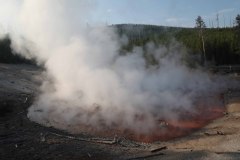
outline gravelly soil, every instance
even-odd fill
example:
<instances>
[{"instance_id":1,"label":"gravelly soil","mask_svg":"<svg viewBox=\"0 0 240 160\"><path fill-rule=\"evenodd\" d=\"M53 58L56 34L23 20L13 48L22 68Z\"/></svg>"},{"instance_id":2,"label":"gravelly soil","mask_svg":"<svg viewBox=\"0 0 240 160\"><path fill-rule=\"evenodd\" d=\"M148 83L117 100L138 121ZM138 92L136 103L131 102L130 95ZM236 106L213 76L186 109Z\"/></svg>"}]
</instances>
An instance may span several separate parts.
<instances>
[{"instance_id":1,"label":"gravelly soil","mask_svg":"<svg viewBox=\"0 0 240 160\"><path fill-rule=\"evenodd\" d=\"M97 138L99 139L92 139L87 135L70 135L62 131L57 130L53 128L48 128L30 121L27 117L27 109L32 103L36 95L41 81L40 74L42 70L33 66L25 65L12 65L0 64L0 159L10 159L27 160L40 159L68 159L66 160L76 159L80 160L85 159L162 159L166 160L175 159L224 159L228 160L231 159L235 160L240 159L240 93L237 91L226 94L226 104L228 113L223 117L214 121L202 129L184 138L177 139L167 142L158 142L150 144L145 144L129 141L121 138L115 143L106 144L106 139ZM165 146L164 149L156 152L150 150ZM111 141L114 137L109 137Z\"/></svg>"}]
</instances>

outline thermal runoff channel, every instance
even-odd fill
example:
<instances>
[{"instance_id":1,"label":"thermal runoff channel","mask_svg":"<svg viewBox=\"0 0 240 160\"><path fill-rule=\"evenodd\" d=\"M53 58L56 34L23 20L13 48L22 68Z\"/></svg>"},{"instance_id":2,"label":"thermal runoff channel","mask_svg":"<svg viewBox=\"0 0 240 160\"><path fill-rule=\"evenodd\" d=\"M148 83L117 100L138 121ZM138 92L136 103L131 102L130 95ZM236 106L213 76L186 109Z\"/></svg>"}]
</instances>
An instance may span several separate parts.
<instances>
[{"instance_id":1,"label":"thermal runoff channel","mask_svg":"<svg viewBox=\"0 0 240 160\"><path fill-rule=\"evenodd\" d=\"M12 40L12 49L16 52L29 59L35 59L39 65L43 66L45 70L42 74L42 82L40 93L28 111L28 116L31 120L46 126L51 126L74 133L86 132L95 135L111 136L115 135L122 136L135 140L144 141L166 140L188 134L192 131L202 127L212 120L222 115L224 109L221 94L230 86L226 78L206 73L199 69L188 68L183 58L186 53L186 48L173 40L168 46L158 45L151 42L143 46L137 46L124 54L120 54L122 47L128 43L128 37L118 35L115 28L99 24L86 25L97 7L93 1L75 0L24 0L18 5L14 7L15 14L13 19L16 30L9 33ZM148 65L145 56L150 55L158 62L154 65ZM230 85L236 85L232 81Z\"/></svg>"}]
</instances>

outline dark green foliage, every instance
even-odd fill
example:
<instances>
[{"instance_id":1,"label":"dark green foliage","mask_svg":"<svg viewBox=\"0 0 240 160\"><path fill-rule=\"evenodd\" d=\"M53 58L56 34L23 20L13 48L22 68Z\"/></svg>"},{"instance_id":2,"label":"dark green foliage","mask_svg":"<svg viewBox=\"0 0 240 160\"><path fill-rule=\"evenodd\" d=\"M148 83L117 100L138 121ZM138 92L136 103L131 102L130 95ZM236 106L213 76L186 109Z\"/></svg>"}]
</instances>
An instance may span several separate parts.
<instances>
[{"instance_id":1,"label":"dark green foliage","mask_svg":"<svg viewBox=\"0 0 240 160\"><path fill-rule=\"evenodd\" d=\"M205 29L204 32L205 43L206 55L207 61L210 62L217 64L215 65L234 64L240 64L240 56L239 51L240 51L237 38L235 34L236 29L232 28L226 28L222 29ZM177 39L182 42L189 48L192 50L192 54L199 54L201 51L201 42L197 36L197 32L193 29L194 30L184 31L177 34Z\"/></svg>"},{"instance_id":2,"label":"dark green foliage","mask_svg":"<svg viewBox=\"0 0 240 160\"><path fill-rule=\"evenodd\" d=\"M120 36L125 35L129 38L129 43L121 48L120 54L126 54L130 51L136 46L144 46L151 41L157 45L163 45L169 48L173 40L176 40L181 43L187 48L188 48L186 57L190 57L191 62L187 62L193 66L199 63L199 59L201 59L202 53L202 43L199 37L199 28L188 28L168 27L149 25L139 25L124 24L118 25L111 26L116 28ZM232 28L211 28L213 29L205 28L203 30L206 53L206 61L216 65L233 64L240 64L240 29L236 27ZM34 62L27 60L12 52L11 47L11 39L7 36L0 40L0 63L34 63ZM158 63L153 57L148 55L145 53L145 57L149 64L154 65Z\"/></svg>"},{"instance_id":3,"label":"dark green foliage","mask_svg":"<svg viewBox=\"0 0 240 160\"><path fill-rule=\"evenodd\" d=\"M118 25L114 26L118 29L120 35L126 35L129 39L128 45L122 47L122 51L123 53L131 50L134 46L143 46L149 42L152 42L156 44L162 44L168 46L174 39L181 43L188 48L188 57L192 57L191 60L196 62L188 62L194 65L195 63L198 64L202 56L202 42L199 36L199 28L187 28L167 27L147 25L138 25L124 24L122 25ZM204 39L205 43L206 57L207 62L216 65L240 64L240 48L239 41L240 43L239 37L237 33L238 32L237 28L203 28ZM149 59L149 63L157 64L152 58L146 58Z\"/></svg>"},{"instance_id":4,"label":"dark green foliage","mask_svg":"<svg viewBox=\"0 0 240 160\"><path fill-rule=\"evenodd\" d=\"M194 27L199 28L206 28L205 22L203 20L201 16L198 16L196 20L196 26Z\"/></svg>"},{"instance_id":5,"label":"dark green foliage","mask_svg":"<svg viewBox=\"0 0 240 160\"><path fill-rule=\"evenodd\" d=\"M35 62L28 60L26 60L26 59L22 57L17 54L14 54L11 48L11 41L9 37L9 36L6 35L4 38L0 39L0 63L14 63L12 64L23 63L32 64Z\"/></svg>"},{"instance_id":6,"label":"dark green foliage","mask_svg":"<svg viewBox=\"0 0 240 160\"><path fill-rule=\"evenodd\" d=\"M240 28L240 17L239 13L236 17L236 26L239 30Z\"/></svg>"}]
</instances>

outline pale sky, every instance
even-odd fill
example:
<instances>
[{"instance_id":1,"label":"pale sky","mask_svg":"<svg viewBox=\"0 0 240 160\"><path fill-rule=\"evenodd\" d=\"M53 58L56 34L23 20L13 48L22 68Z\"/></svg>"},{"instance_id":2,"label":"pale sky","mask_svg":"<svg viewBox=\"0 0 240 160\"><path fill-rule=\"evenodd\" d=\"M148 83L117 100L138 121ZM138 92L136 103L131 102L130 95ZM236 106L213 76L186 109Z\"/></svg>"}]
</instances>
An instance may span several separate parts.
<instances>
[{"instance_id":1,"label":"pale sky","mask_svg":"<svg viewBox=\"0 0 240 160\"><path fill-rule=\"evenodd\" d=\"M212 24L216 25L216 16L219 12L219 22L222 27L225 19L225 25L229 26L231 21L235 18L237 14L240 14L240 0L98 0L98 8L95 12L97 13L95 18L101 21L104 21L109 24L130 23L153 24L160 25L183 26L189 27L193 27L195 23L194 21L198 15L203 17L207 26Z\"/></svg>"},{"instance_id":2,"label":"pale sky","mask_svg":"<svg viewBox=\"0 0 240 160\"><path fill-rule=\"evenodd\" d=\"M97 22L111 24L131 23L138 24L149 24L169 26L194 27L195 23L195 20L198 15L202 16L207 26L212 26L216 27L217 23L217 13L219 17L220 26L230 26L234 21L237 14L240 14L240 0L85 0L89 2L93 1L95 5L92 10L92 19L85 20L88 23L95 23ZM17 9L21 5L22 0L0 0L0 25L6 25L11 19L9 15L14 15ZM75 0L76 4L73 8L81 8L81 4L79 0Z\"/></svg>"}]
</instances>

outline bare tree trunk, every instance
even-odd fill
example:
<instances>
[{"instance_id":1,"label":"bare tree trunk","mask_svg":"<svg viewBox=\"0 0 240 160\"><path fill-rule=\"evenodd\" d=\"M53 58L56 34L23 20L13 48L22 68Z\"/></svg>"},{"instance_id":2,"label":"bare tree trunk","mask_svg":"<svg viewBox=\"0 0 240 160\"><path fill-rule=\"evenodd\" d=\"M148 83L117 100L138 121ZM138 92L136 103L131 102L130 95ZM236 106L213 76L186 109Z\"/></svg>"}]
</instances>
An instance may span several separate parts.
<instances>
[{"instance_id":1,"label":"bare tree trunk","mask_svg":"<svg viewBox=\"0 0 240 160\"><path fill-rule=\"evenodd\" d=\"M203 61L203 64L205 67L206 63L206 56L205 43L204 39L203 32L202 28L200 28L200 35L199 35L201 39L202 45Z\"/></svg>"},{"instance_id":2,"label":"bare tree trunk","mask_svg":"<svg viewBox=\"0 0 240 160\"><path fill-rule=\"evenodd\" d=\"M203 52L204 60L204 67L206 64L206 56L205 43L203 33L202 31L202 37L201 35L202 39L201 37L202 41Z\"/></svg>"}]
</instances>

